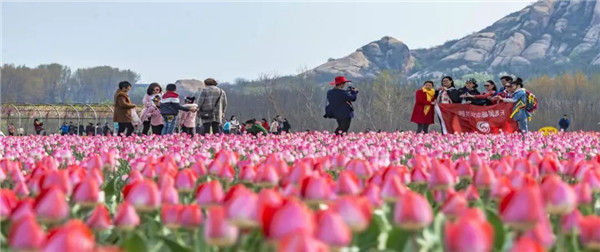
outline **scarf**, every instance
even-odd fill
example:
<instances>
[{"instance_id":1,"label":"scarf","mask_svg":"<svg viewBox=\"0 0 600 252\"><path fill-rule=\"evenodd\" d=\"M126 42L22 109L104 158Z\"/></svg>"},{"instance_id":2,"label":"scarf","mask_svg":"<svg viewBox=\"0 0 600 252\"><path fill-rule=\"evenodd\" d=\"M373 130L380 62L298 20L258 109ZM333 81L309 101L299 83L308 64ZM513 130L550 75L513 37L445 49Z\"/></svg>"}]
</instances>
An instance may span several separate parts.
<instances>
[{"instance_id":1,"label":"scarf","mask_svg":"<svg viewBox=\"0 0 600 252\"><path fill-rule=\"evenodd\" d=\"M435 90L434 89L428 90L424 88L422 89L423 93L425 93L427 97L427 101L431 102L434 98L435 94ZM427 115L431 108L431 105L425 105L424 108L424 114Z\"/></svg>"}]
</instances>

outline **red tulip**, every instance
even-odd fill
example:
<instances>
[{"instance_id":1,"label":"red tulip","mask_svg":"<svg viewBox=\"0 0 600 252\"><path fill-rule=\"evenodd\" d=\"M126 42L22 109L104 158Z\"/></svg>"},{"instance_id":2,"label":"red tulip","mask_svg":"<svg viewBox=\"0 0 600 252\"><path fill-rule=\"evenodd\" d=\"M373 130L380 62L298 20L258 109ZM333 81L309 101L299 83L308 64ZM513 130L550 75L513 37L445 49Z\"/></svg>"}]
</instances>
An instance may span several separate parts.
<instances>
[{"instance_id":1,"label":"red tulip","mask_svg":"<svg viewBox=\"0 0 600 252\"><path fill-rule=\"evenodd\" d=\"M399 177L397 176L390 176L386 178L386 179L383 183L381 190L381 196L384 200L386 202L397 202L400 197L408 191L408 188L404 185L402 183Z\"/></svg>"},{"instance_id":2,"label":"red tulip","mask_svg":"<svg viewBox=\"0 0 600 252\"><path fill-rule=\"evenodd\" d=\"M306 177L313 175L314 172L312 167L311 166L308 162L303 162L297 161L294 165L290 170L290 173L285 177L284 182L284 183L289 184L300 184L301 181Z\"/></svg>"},{"instance_id":3,"label":"red tulip","mask_svg":"<svg viewBox=\"0 0 600 252\"><path fill-rule=\"evenodd\" d=\"M74 187L72 197L72 202L80 204L85 207L89 207L93 206L99 202L99 186L94 179L89 178L83 180Z\"/></svg>"},{"instance_id":4,"label":"red tulip","mask_svg":"<svg viewBox=\"0 0 600 252\"><path fill-rule=\"evenodd\" d=\"M598 193L600 193L600 169L598 170L593 170L591 169L584 173L582 180L582 183L587 184L589 185L593 192Z\"/></svg>"},{"instance_id":5,"label":"red tulip","mask_svg":"<svg viewBox=\"0 0 600 252\"><path fill-rule=\"evenodd\" d=\"M530 252L543 252L547 251L543 248L543 246L538 243L530 238L526 237L523 237L519 238L510 251L511 252L521 252L525 251Z\"/></svg>"},{"instance_id":6,"label":"red tulip","mask_svg":"<svg viewBox=\"0 0 600 252\"><path fill-rule=\"evenodd\" d=\"M36 216L44 223L52 223L59 222L67 218L69 214L69 207L66 200L66 197L62 190L55 186L49 188L44 191L36 198L35 207Z\"/></svg>"},{"instance_id":7,"label":"red tulip","mask_svg":"<svg viewBox=\"0 0 600 252\"><path fill-rule=\"evenodd\" d=\"M259 225L258 218L257 206L258 202L258 196L252 192L245 188L246 191L244 191L235 196L225 204L227 217L232 224L240 228L247 228L256 227Z\"/></svg>"},{"instance_id":8,"label":"red tulip","mask_svg":"<svg viewBox=\"0 0 600 252\"><path fill-rule=\"evenodd\" d=\"M206 223L204 229L204 237L207 243L211 245L221 247L225 247L233 245L236 241L238 236L238 229L234 226L228 223L225 216L225 211L224 207L220 206L213 206L208 208L207 212L207 216Z\"/></svg>"},{"instance_id":9,"label":"red tulip","mask_svg":"<svg viewBox=\"0 0 600 252\"><path fill-rule=\"evenodd\" d=\"M419 185L420 184L427 184L430 174L423 168L419 166L415 166L411 171L411 183Z\"/></svg>"},{"instance_id":10,"label":"red tulip","mask_svg":"<svg viewBox=\"0 0 600 252\"><path fill-rule=\"evenodd\" d=\"M183 169L178 172L176 177L175 178L175 186L179 192L184 192L188 193L193 191L195 189L197 177L195 173L190 169Z\"/></svg>"},{"instance_id":11,"label":"red tulip","mask_svg":"<svg viewBox=\"0 0 600 252\"><path fill-rule=\"evenodd\" d=\"M469 164L475 169L479 169L484 163L480 156L475 152L471 152L470 156L469 157Z\"/></svg>"},{"instance_id":12,"label":"red tulip","mask_svg":"<svg viewBox=\"0 0 600 252\"><path fill-rule=\"evenodd\" d=\"M168 185L170 186L165 186L160 189L161 203L164 204L179 204L179 194L173 185Z\"/></svg>"},{"instance_id":13,"label":"red tulip","mask_svg":"<svg viewBox=\"0 0 600 252\"><path fill-rule=\"evenodd\" d=\"M123 192L124 197L126 201L132 204L137 210L142 211L152 211L160 206L160 196L158 187L154 181L147 179L145 179L140 181L136 181L124 187Z\"/></svg>"},{"instance_id":14,"label":"red tulip","mask_svg":"<svg viewBox=\"0 0 600 252\"><path fill-rule=\"evenodd\" d=\"M223 200L224 196L223 188L217 180L213 180L202 184L197 188L196 193L196 197L197 203L202 207L206 207L221 204Z\"/></svg>"},{"instance_id":15,"label":"red tulip","mask_svg":"<svg viewBox=\"0 0 600 252\"><path fill-rule=\"evenodd\" d=\"M480 199L480 197L479 192L475 186L471 184L465 189L464 194L467 200L470 202L476 201ZM484 169L483 167L482 169Z\"/></svg>"},{"instance_id":16,"label":"red tulip","mask_svg":"<svg viewBox=\"0 0 600 252\"><path fill-rule=\"evenodd\" d=\"M336 185L336 191L338 195L356 195L360 193L361 189L360 182L358 178L354 173L347 171L342 171L339 175Z\"/></svg>"},{"instance_id":17,"label":"red tulip","mask_svg":"<svg viewBox=\"0 0 600 252\"><path fill-rule=\"evenodd\" d=\"M434 160L432 166L429 177L428 182L430 188L440 190L449 188L454 186L456 179L448 167L436 160Z\"/></svg>"},{"instance_id":18,"label":"red tulip","mask_svg":"<svg viewBox=\"0 0 600 252\"><path fill-rule=\"evenodd\" d=\"M455 165L455 168L456 172L460 179L471 180L474 174L473 170L471 166L468 162L461 158L462 159L459 159Z\"/></svg>"},{"instance_id":19,"label":"red tulip","mask_svg":"<svg viewBox=\"0 0 600 252\"><path fill-rule=\"evenodd\" d=\"M109 212L107 208L104 204L98 204L94 209L92 213L88 219L86 223L87 226L92 229L101 231L111 229L112 225Z\"/></svg>"},{"instance_id":20,"label":"red tulip","mask_svg":"<svg viewBox=\"0 0 600 252\"><path fill-rule=\"evenodd\" d=\"M505 177L499 177L497 181L492 187L490 191L490 195L494 198L496 199L500 199L502 198L512 191L512 187L510 181Z\"/></svg>"},{"instance_id":21,"label":"red tulip","mask_svg":"<svg viewBox=\"0 0 600 252\"><path fill-rule=\"evenodd\" d=\"M277 252L295 252L299 251L306 252L328 252L329 250L327 246L318 240L314 238L312 234L302 231L291 233L280 239L277 245Z\"/></svg>"},{"instance_id":22,"label":"red tulip","mask_svg":"<svg viewBox=\"0 0 600 252\"><path fill-rule=\"evenodd\" d=\"M175 229L180 227L181 225L181 212L183 208L183 205L179 204L163 204L161 208L161 219L163 224L167 227L171 229Z\"/></svg>"},{"instance_id":23,"label":"red tulip","mask_svg":"<svg viewBox=\"0 0 600 252\"><path fill-rule=\"evenodd\" d=\"M24 181L17 181L13 191L19 197L27 197L29 194L30 196L30 191L27 185Z\"/></svg>"},{"instance_id":24,"label":"red tulip","mask_svg":"<svg viewBox=\"0 0 600 252\"><path fill-rule=\"evenodd\" d=\"M332 187L328 180L325 177L311 176L303 179L301 183L301 188L300 192L302 197L306 202L311 203L322 203L331 200L333 196Z\"/></svg>"},{"instance_id":25,"label":"red tulip","mask_svg":"<svg viewBox=\"0 0 600 252\"><path fill-rule=\"evenodd\" d=\"M317 219L318 226L316 236L318 239L327 244L334 247L344 247L350 244L352 238L352 234L350 230L340 215L336 212L331 209L321 211L316 215Z\"/></svg>"},{"instance_id":26,"label":"red tulip","mask_svg":"<svg viewBox=\"0 0 600 252\"><path fill-rule=\"evenodd\" d=\"M444 242L446 251L452 252L473 251L491 251L492 249L494 238L494 232L492 226L487 221L477 218L473 218L469 216L459 218L456 222L447 222L444 228Z\"/></svg>"},{"instance_id":27,"label":"red tulip","mask_svg":"<svg viewBox=\"0 0 600 252\"><path fill-rule=\"evenodd\" d=\"M291 198L286 200L279 207L269 208L263 213L263 232L267 238L274 239L278 239L283 237L286 235L299 230L303 230L313 235L316 229L316 225L313 214L309 208L301 202L295 199Z\"/></svg>"},{"instance_id":28,"label":"red tulip","mask_svg":"<svg viewBox=\"0 0 600 252\"><path fill-rule=\"evenodd\" d=\"M581 218L582 220L582 215L578 209L575 209L570 213L566 215L563 215L561 219L561 230L560 228L561 233L567 234L571 234L573 233L578 234L579 232L579 225Z\"/></svg>"},{"instance_id":29,"label":"red tulip","mask_svg":"<svg viewBox=\"0 0 600 252\"><path fill-rule=\"evenodd\" d=\"M586 248L591 249L600 249L600 216L590 215L584 217L579 221L580 231L580 239Z\"/></svg>"},{"instance_id":30,"label":"red tulip","mask_svg":"<svg viewBox=\"0 0 600 252\"><path fill-rule=\"evenodd\" d=\"M361 196L366 197L372 206L377 207L377 208L382 206L383 205L383 201L381 195L381 189L376 184L372 183L369 183L364 190L360 195Z\"/></svg>"},{"instance_id":31,"label":"red tulip","mask_svg":"<svg viewBox=\"0 0 600 252\"><path fill-rule=\"evenodd\" d=\"M279 183L280 177L274 165L264 165L260 167L259 167L256 174L255 181L257 185L262 186L269 187L277 185Z\"/></svg>"},{"instance_id":32,"label":"red tulip","mask_svg":"<svg viewBox=\"0 0 600 252\"><path fill-rule=\"evenodd\" d=\"M352 160L346 164L346 170L352 172L358 177L362 179L366 179L372 176L374 171L372 166L371 163L365 160L358 159L354 159Z\"/></svg>"},{"instance_id":33,"label":"red tulip","mask_svg":"<svg viewBox=\"0 0 600 252\"><path fill-rule=\"evenodd\" d=\"M95 240L93 235L89 228L83 224L80 220L72 220L60 227L50 231L44 244L43 251L53 252L52 251L70 252L91 251L95 246Z\"/></svg>"},{"instance_id":34,"label":"red tulip","mask_svg":"<svg viewBox=\"0 0 600 252\"><path fill-rule=\"evenodd\" d=\"M552 227L547 217L543 217L541 221L532 228L525 233L524 236L528 237L535 241L539 244L548 249L552 247L555 241L555 237L553 232Z\"/></svg>"},{"instance_id":35,"label":"red tulip","mask_svg":"<svg viewBox=\"0 0 600 252\"><path fill-rule=\"evenodd\" d=\"M190 229L195 229L199 227L202 223L203 219L202 212L199 206L195 204L191 204L189 205L184 205L180 213L180 223L183 228Z\"/></svg>"},{"instance_id":36,"label":"red tulip","mask_svg":"<svg viewBox=\"0 0 600 252\"><path fill-rule=\"evenodd\" d=\"M331 208L338 212L344 221L353 232L361 232L365 230L369 227L371 221L372 213L372 208L369 202L366 198L362 197L352 196L345 196L337 199L331 206Z\"/></svg>"},{"instance_id":37,"label":"red tulip","mask_svg":"<svg viewBox=\"0 0 600 252\"><path fill-rule=\"evenodd\" d=\"M539 188L536 186L524 186L523 188L514 190L502 199L499 206L499 213L503 221L508 225L518 230L526 230L532 228L541 221L544 216L543 206L541 194Z\"/></svg>"},{"instance_id":38,"label":"red tulip","mask_svg":"<svg viewBox=\"0 0 600 252\"><path fill-rule=\"evenodd\" d=\"M391 165L387 167L383 173L383 179L387 179L387 177L394 176L399 176L400 179L403 184L406 184L410 183L410 173L407 167L403 165Z\"/></svg>"},{"instance_id":39,"label":"red tulip","mask_svg":"<svg viewBox=\"0 0 600 252\"><path fill-rule=\"evenodd\" d=\"M475 186L479 189L489 189L493 187L496 183L497 181L496 176L492 170L491 170L487 164L482 164L476 172L474 178L474 182Z\"/></svg>"},{"instance_id":40,"label":"red tulip","mask_svg":"<svg viewBox=\"0 0 600 252\"><path fill-rule=\"evenodd\" d=\"M558 214L562 215L571 212L577 205L577 196L572 188L568 184L564 183L558 175L548 175L543 181L540 187L540 191L542 192L542 198L546 209L548 213L553 214Z\"/></svg>"},{"instance_id":41,"label":"red tulip","mask_svg":"<svg viewBox=\"0 0 600 252\"><path fill-rule=\"evenodd\" d=\"M39 250L42 246L45 239L45 235L44 232L40 226L36 221L34 215L28 215L24 216L17 221L12 224L8 237L8 243L11 249L18 251L32 251Z\"/></svg>"},{"instance_id":42,"label":"red tulip","mask_svg":"<svg viewBox=\"0 0 600 252\"><path fill-rule=\"evenodd\" d=\"M400 197L395 206L394 211L394 220L395 224L404 229L409 230L419 230L424 228L430 224L433 220L433 212L426 198L425 198L420 194L410 191L409 191L401 197Z\"/></svg>"},{"instance_id":43,"label":"red tulip","mask_svg":"<svg viewBox=\"0 0 600 252\"><path fill-rule=\"evenodd\" d=\"M538 178L539 176L539 169L537 168L537 164L533 164L528 161L525 159L519 159L515 161L514 166L514 170L512 171L519 171L525 174L529 175L533 178Z\"/></svg>"},{"instance_id":44,"label":"red tulip","mask_svg":"<svg viewBox=\"0 0 600 252\"><path fill-rule=\"evenodd\" d=\"M70 180L68 179L68 175L66 170L49 170L44 173L39 182L40 184L40 189L43 190L47 189L53 186L55 186L61 190L65 195L71 194L72 186Z\"/></svg>"},{"instance_id":45,"label":"red tulip","mask_svg":"<svg viewBox=\"0 0 600 252\"><path fill-rule=\"evenodd\" d=\"M468 209L468 203L465 197L460 193L455 193L451 195L450 195L444 203L441 208L441 211L450 218L456 218L461 215Z\"/></svg>"},{"instance_id":46,"label":"red tulip","mask_svg":"<svg viewBox=\"0 0 600 252\"><path fill-rule=\"evenodd\" d=\"M35 217L34 208L34 199L30 198L22 198L17 204L10 215L10 219L13 223L24 217L26 217L30 215L34 215ZM0 206L4 207L4 203Z\"/></svg>"},{"instance_id":47,"label":"red tulip","mask_svg":"<svg viewBox=\"0 0 600 252\"><path fill-rule=\"evenodd\" d=\"M248 165L240 167L239 180L241 182L248 183L252 183L255 181L256 177L256 170L254 166L250 165Z\"/></svg>"},{"instance_id":48,"label":"red tulip","mask_svg":"<svg viewBox=\"0 0 600 252\"><path fill-rule=\"evenodd\" d=\"M552 155L546 155L541 161L539 164L539 168L540 172L542 175L551 174L562 174L564 169L556 157Z\"/></svg>"},{"instance_id":49,"label":"red tulip","mask_svg":"<svg viewBox=\"0 0 600 252\"><path fill-rule=\"evenodd\" d=\"M130 231L140 224L140 219L133 205L125 201L118 206L114 218L114 224L116 228Z\"/></svg>"},{"instance_id":50,"label":"red tulip","mask_svg":"<svg viewBox=\"0 0 600 252\"><path fill-rule=\"evenodd\" d=\"M18 202L17 196L15 194L12 190L6 189L0 189L0 207L0 220L4 220L8 218L11 214L11 213L16 206Z\"/></svg>"},{"instance_id":51,"label":"red tulip","mask_svg":"<svg viewBox=\"0 0 600 252\"><path fill-rule=\"evenodd\" d=\"M580 205L591 204L593 199L592 195L593 193L590 186L588 184L582 183L578 183L580 184L577 184L573 187L574 191L577 196L577 201L578 205Z\"/></svg>"},{"instance_id":52,"label":"red tulip","mask_svg":"<svg viewBox=\"0 0 600 252\"><path fill-rule=\"evenodd\" d=\"M264 234L268 230L268 226L263 226L267 219L271 218L274 211L280 207L283 203L283 199L279 193L272 189L264 189L260 191L258 196L257 209L257 214L259 223L263 229Z\"/></svg>"}]
</instances>

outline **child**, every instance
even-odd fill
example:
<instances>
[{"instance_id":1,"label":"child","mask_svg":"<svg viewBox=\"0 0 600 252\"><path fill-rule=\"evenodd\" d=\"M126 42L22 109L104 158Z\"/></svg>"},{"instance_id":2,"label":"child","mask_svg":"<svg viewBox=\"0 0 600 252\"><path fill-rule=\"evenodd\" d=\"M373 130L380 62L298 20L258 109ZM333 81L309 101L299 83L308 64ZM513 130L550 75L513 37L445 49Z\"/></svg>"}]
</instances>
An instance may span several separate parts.
<instances>
[{"instance_id":1,"label":"child","mask_svg":"<svg viewBox=\"0 0 600 252\"><path fill-rule=\"evenodd\" d=\"M66 123L68 122L64 122L62 126L61 127L61 135L63 136L69 134L69 128L70 128L68 124Z\"/></svg>"},{"instance_id":2,"label":"child","mask_svg":"<svg viewBox=\"0 0 600 252\"><path fill-rule=\"evenodd\" d=\"M190 111L184 111L180 112L180 125L183 133L189 134L189 135L193 136L194 134L196 122L197 109L198 105L196 104L195 103L195 97L187 97L186 96L184 108L185 107L190 109ZM195 111L191 110L193 108Z\"/></svg>"},{"instance_id":3,"label":"child","mask_svg":"<svg viewBox=\"0 0 600 252\"><path fill-rule=\"evenodd\" d=\"M262 132L265 137L268 133L266 129L259 123L257 123L257 121L253 119L251 120L246 121L245 126L245 131L255 136L259 134L258 133Z\"/></svg>"},{"instance_id":4,"label":"child","mask_svg":"<svg viewBox=\"0 0 600 252\"><path fill-rule=\"evenodd\" d=\"M160 111L163 118L164 124L161 134L163 135L172 134L175 128L178 114L179 110L197 112L197 108L187 108L181 105L179 100L179 96L176 92L176 84L168 84L166 88L167 92L163 95L160 106Z\"/></svg>"},{"instance_id":5,"label":"child","mask_svg":"<svg viewBox=\"0 0 600 252\"><path fill-rule=\"evenodd\" d=\"M152 98L153 104L153 106L148 107L146 111L147 116L150 120L150 125L152 130L152 134L155 135L161 135L164 125L163 117L159 109L161 100L160 95L155 95L153 99Z\"/></svg>"}]
</instances>

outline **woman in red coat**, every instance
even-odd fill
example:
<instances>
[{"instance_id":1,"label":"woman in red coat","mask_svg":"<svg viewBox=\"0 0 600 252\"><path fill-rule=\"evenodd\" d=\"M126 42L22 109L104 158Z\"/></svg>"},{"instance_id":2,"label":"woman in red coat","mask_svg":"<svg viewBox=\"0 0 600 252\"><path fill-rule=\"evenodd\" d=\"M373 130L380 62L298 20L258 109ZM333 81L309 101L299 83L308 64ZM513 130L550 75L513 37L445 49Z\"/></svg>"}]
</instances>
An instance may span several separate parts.
<instances>
[{"instance_id":1,"label":"woman in red coat","mask_svg":"<svg viewBox=\"0 0 600 252\"><path fill-rule=\"evenodd\" d=\"M417 133L422 133L420 132L428 133L429 124L430 125L434 123L434 119L435 91L433 88L433 81L425 81L422 89L416 91L416 100L411 118L411 122L418 124Z\"/></svg>"}]
</instances>

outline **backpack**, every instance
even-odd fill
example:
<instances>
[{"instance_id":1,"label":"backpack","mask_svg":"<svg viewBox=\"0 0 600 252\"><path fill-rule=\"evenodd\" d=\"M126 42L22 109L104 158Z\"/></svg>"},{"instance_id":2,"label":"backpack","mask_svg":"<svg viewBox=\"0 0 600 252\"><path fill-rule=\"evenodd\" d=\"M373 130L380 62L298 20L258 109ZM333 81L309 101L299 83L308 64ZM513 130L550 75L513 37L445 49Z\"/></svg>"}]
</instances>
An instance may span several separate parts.
<instances>
[{"instance_id":1,"label":"backpack","mask_svg":"<svg viewBox=\"0 0 600 252\"><path fill-rule=\"evenodd\" d=\"M525 110L532 114L537 110L538 105L538 101L535 95L529 91L526 91L526 95Z\"/></svg>"}]
</instances>

